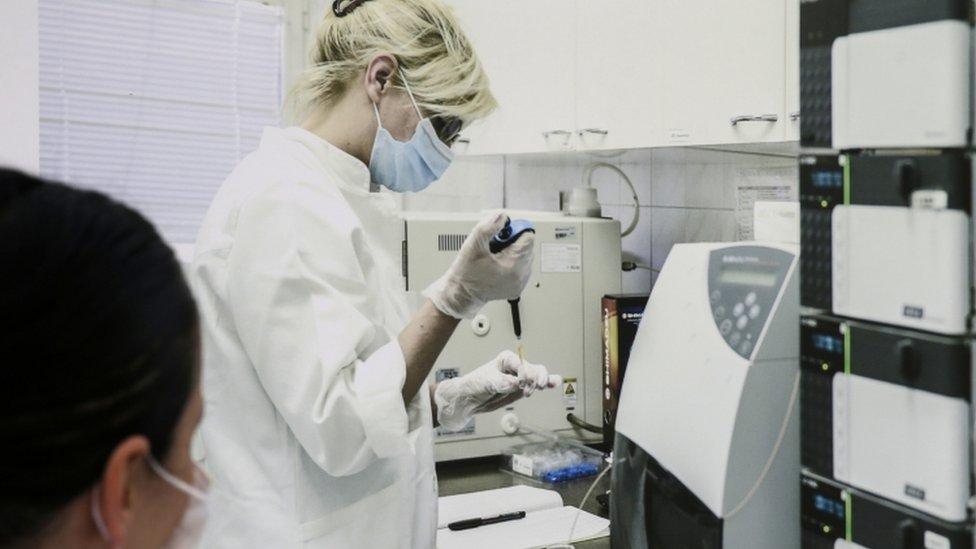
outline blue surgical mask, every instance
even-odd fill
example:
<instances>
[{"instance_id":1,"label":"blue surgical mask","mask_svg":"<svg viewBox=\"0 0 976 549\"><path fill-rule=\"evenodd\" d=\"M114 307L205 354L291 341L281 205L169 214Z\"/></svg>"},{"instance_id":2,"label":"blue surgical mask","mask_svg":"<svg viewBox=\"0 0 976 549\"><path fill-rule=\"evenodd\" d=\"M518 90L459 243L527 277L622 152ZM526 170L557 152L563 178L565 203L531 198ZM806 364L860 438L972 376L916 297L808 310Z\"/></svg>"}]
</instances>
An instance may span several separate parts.
<instances>
[{"instance_id":1,"label":"blue surgical mask","mask_svg":"<svg viewBox=\"0 0 976 549\"><path fill-rule=\"evenodd\" d=\"M370 176L374 182L396 192L418 192L423 190L443 175L450 165L454 157L454 152L438 136L429 118L423 117L408 84L406 86L407 92L418 114L421 119L411 139L406 142L397 141L382 125L377 106L373 104L378 126L369 163Z\"/></svg>"}]
</instances>

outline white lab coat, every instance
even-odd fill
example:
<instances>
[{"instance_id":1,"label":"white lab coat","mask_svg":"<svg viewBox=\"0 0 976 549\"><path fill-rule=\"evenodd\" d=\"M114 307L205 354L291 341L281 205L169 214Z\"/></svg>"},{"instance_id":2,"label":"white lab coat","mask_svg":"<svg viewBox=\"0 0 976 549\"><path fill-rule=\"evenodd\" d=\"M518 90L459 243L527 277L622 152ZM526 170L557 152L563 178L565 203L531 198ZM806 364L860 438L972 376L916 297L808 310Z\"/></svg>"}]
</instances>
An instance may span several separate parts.
<instances>
[{"instance_id":1,"label":"white lab coat","mask_svg":"<svg viewBox=\"0 0 976 549\"><path fill-rule=\"evenodd\" d=\"M369 171L364 164L303 129L266 129L258 150L246 157L221 187L205 219L197 244L192 277L202 313L205 414L201 429L205 465L213 477L210 515L202 547L434 548L437 498L429 392L426 383L406 408L401 397L406 365L396 338L409 319L399 262L404 223L397 216L396 199L392 194L369 192Z\"/></svg>"}]
</instances>

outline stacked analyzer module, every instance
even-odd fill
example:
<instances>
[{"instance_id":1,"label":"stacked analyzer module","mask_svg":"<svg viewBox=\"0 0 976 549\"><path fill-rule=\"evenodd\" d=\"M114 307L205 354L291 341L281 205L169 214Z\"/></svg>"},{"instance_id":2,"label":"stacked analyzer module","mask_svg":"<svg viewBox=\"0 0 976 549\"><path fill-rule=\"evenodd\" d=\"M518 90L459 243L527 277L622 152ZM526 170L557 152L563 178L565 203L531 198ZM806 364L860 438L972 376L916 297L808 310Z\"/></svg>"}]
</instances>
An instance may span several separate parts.
<instances>
[{"instance_id":1,"label":"stacked analyzer module","mask_svg":"<svg viewBox=\"0 0 976 549\"><path fill-rule=\"evenodd\" d=\"M938 549L973 548L973 332L973 0L802 0L801 7L801 154L799 160L801 207L801 479L801 517L803 548Z\"/></svg>"}]
</instances>

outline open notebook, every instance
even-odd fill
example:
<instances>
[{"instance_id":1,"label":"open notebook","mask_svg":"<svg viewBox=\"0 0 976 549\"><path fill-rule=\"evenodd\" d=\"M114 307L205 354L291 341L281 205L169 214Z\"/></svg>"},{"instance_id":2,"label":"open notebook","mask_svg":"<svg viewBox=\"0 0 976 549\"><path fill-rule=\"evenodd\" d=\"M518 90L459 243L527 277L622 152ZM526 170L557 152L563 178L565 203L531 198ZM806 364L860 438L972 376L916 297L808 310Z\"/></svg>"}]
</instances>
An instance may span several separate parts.
<instances>
[{"instance_id":1,"label":"open notebook","mask_svg":"<svg viewBox=\"0 0 976 549\"><path fill-rule=\"evenodd\" d=\"M437 539L437 549L529 549L567 542L578 508L565 506L558 492L526 486L510 487L439 498L439 513ZM572 542L609 536L609 521L584 511L579 514ZM471 518L495 516L518 511L527 511L524 519L483 526L467 530L452 531L447 528L450 523Z\"/></svg>"}]
</instances>

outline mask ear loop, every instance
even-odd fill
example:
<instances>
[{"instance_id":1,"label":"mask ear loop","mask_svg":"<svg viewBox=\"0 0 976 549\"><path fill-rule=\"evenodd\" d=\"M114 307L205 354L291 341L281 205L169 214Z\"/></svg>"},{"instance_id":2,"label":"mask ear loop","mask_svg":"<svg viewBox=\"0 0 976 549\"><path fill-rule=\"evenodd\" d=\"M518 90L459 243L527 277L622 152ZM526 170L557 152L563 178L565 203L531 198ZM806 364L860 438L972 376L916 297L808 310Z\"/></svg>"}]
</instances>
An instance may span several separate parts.
<instances>
[{"instance_id":1,"label":"mask ear loop","mask_svg":"<svg viewBox=\"0 0 976 549\"><path fill-rule=\"evenodd\" d=\"M382 129L382 124L380 118L377 105L374 101L372 104L377 122L378 126L378 128Z\"/></svg>"},{"instance_id":2,"label":"mask ear loop","mask_svg":"<svg viewBox=\"0 0 976 549\"><path fill-rule=\"evenodd\" d=\"M154 472L167 482L177 489L182 491L186 494L200 501L207 501L207 494L198 488L173 475L159 464L153 456L149 454L147 461Z\"/></svg>"},{"instance_id":3,"label":"mask ear loop","mask_svg":"<svg viewBox=\"0 0 976 549\"><path fill-rule=\"evenodd\" d=\"M417 103L410 87L408 83L401 73L401 78L407 91L409 97L421 121L425 118L422 113Z\"/></svg>"},{"instance_id":4,"label":"mask ear loop","mask_svg":"<svg viewBox=\"0 0 976 549\"><path fill-rule=\"evenodd\" d=\"M410 87L405 78L404 79L401 74L401 80L403 81L405 88L412 103L417 113L420 120L423 121L425 117L423 115L417 103ZM374 112L379 128L382 128L382 124L378 110L378 105L374 102L372 102Z\"/></svg>"},{"instance_id":5,"label":"mask ear loop","mask_svg":"<svg viewBox=\"0 0 976 549\"><path fill-rule=\"evenodd\" d=\"M112 538L102 515L98 497L100 492L97 486L92 490L91 503L91 511L92 519L103 540L107 542L111 542Z\"/></svg>"}]
</instances>

